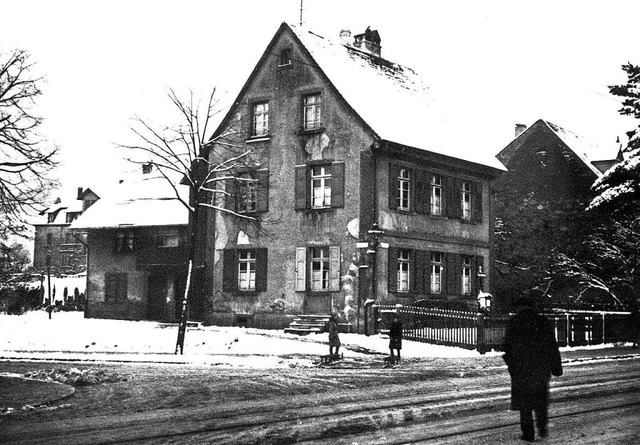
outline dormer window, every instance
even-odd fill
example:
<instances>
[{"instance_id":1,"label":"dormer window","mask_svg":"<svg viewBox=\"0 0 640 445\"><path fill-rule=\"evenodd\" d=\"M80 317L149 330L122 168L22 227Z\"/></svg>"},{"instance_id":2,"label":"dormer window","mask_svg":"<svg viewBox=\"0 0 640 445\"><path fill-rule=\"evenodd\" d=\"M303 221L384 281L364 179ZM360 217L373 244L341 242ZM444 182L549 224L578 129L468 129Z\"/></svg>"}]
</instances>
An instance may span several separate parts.
<instances>
[{"instance_id":1,"label":"dormer window","mask_svg":"<svg viewBox=\"0 0 640 445\"><path fill-rule=\"evenodd\" d=\"M280 51L279 60L279 67L291 66L292 64L292 49L290 48L285 48Z\"/></svg>"}]
</instances>

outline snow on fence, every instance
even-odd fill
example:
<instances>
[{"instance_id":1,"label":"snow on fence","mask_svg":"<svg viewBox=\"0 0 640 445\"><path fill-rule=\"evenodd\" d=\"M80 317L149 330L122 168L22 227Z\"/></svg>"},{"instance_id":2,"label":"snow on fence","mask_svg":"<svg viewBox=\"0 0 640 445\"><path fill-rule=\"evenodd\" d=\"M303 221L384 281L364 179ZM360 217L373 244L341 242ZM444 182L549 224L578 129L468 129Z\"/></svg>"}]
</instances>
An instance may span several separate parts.
<instances>
[{"instance_id":1,"label":"snow on fence","mask_svg":"<svg viewBox=\"0 0 640 445\"><path fill-rule=\"evenodd\" d=\"M398 313L399 317L403 324L403 338L420 342L473 349L483 353L493 350L501 351L509 316L492 316L471 312L407 306L374 305L374 315L379 333L386 333L394 313ZM628 328L629 312L590 312L570 313L545 314L553 325L557 340L560 346L579 346L603 344L630 341Z\"/></svg>"}]
</instances>

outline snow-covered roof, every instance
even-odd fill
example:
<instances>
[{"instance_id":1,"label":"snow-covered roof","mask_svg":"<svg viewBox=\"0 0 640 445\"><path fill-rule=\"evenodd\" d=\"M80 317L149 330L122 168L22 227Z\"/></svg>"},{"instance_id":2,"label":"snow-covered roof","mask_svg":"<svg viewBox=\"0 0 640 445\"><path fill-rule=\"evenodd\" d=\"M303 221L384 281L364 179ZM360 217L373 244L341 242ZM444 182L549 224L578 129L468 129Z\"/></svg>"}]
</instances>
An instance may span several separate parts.
<instances>
[{"instance_id":1,"label":"snow-covered roof","mask_svg":"<svg viewBox=\"0 0 640 445\"><path fill-rule=\"evenodd\" d=\"M551 131L553 131L562 141L569 148L598 176L602 176L602 172L593 165L591 162L603 160L611 160L616 158L617 153L610 150L604 150L572 132L548 121L543 121Z\"/></svg>"},{"instance_id":2,"label":"snow-covered roof","mask_svg":"<svg viewBox=\"0 0 640 445\"><path fill-rule=\"evenodd\" d=\"M503 170L504 166L492 155L485 154L466 146L462 147L456 144L456 136L452 134L443 134L439 128L438 119L430 108L432 100L421 76L409 67L394 63L363 51L339 40L328 39L294 25L288 25L311 55L320 68L348 103L381 139L416 148L465 160Z\"/></svg>"},{"instance_id":3,"label":"snow-covered roof","mask_svg":"<svg viewBox=\"0 0 640 445\"><path fill-rule=\"evenodd\" d=\"M88 209L71 225L71 229L91 229L129 227L140 227L188 225L188 210L178 199L173 188L166 179L158 176L151 176L138 181L124 182L115 187L111 193L107 194ZM188 195L188 187L183 185L176 185L181 197L187 201Z\"/></svg>"}]
</instances>

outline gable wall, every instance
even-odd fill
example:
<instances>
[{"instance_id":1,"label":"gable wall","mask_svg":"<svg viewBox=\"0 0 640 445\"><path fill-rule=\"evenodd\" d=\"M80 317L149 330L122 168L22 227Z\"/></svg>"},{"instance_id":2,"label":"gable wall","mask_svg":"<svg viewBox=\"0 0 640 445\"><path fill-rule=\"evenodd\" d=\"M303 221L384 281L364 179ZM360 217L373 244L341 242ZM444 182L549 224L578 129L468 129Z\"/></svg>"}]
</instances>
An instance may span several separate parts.
<instances>
[{"instance_id":1,"label":"gable wall","mask_svg":"<svg viewBox=\"0 0 640 445\"><path fill-rule=\"evenodd\" d=\"M208 265L212 282L210 291L212 311L220 313L248 313L266 320L274 312L270 307L276 299L284 300L285 314L310 313L329 313L332 304L343 307L345 295L355 295L356 289L351 280L343 286L341 291L314 295L295 291L295 262L296 248L316 245L341 247L341 273L345 275L358 252L355 246L357 239L349 234L347 225L359 217L360 155L371 147L373 138L317 69L314 64L295 43L291 35L284 32L240 99L234 114L245 133L239 142L243 147L257 147L253 160L269 170L269 211L260 215L262 222L261 226L222 214L217 219L215 249L210 249ZM324 210L295 210L295 166L320 160L344 162L344 207ZM252 295L239 295L222 291L222 249L238 247L238 234L241 230L248 235L248 243L240 246L268 248L268 279L266 292ZM246 142L246 135L251 126L252 101L269 99L270 140L265 142ZM302 134L302 98L306 93L322 93L322 123L325 131ZM293 47L293 66L279 69L277 61L281 48Z\"/></svg>"}]
</instances>

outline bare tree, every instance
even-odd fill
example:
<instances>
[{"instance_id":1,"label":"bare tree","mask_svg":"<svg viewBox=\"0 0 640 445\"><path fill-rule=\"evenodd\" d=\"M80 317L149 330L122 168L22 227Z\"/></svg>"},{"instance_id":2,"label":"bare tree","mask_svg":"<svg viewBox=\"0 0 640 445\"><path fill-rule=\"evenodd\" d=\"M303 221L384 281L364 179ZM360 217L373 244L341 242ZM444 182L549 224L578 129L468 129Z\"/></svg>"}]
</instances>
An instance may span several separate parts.
<instances>
[{"instance_id":1,"label":"bare tree","mask_svg":"<svg viewBox=\"0 0 640 445\"><path fill-rule=\"evenodd\" d=\"M136 115L132 130L140 142L136 144L120 144L120 147L129 150L136 155L128 158L130 162L147 165L151 164L174 189L176 197L188 209L190 225L189 264L175 353L183 352L188 312L189 297L196 291L193 285L196 241L198 237L198 225L201 221L202 212L219 211L232 214L240 218L253 219L224 205L224 197L230 195L223 185L228 181L250 181L252 180L233 176L237 168L245 165L252 151L237 143L239 131L232 125L214 137L212 123L221 110L215 87L209 96L205 107L190 93L187 100L181 100L173 89L166 93L173 107L178 113L178 121L172 125L159 127ZM178 191L178 182L189 187L189 199L185 200Z\"/></svg>"},{"instance_id":2,"label":"bare tree","mask_svg":"<svg viewBox=\"0 0 640 445\"><path fill-rule=\"evenodd\" d=\"M45 141L38 131L43 119L32 114L31 109L41 92L38 86L41 79L32 77L30 72L33 65L29 60L29 54L21 50L16 50L7 55L0 54L0 238L12 234L24 236L28 226L27 219L41 210L49 192L57 183L47 175L57 164L53 157L59 150Z\"/></svg>"}]
</instances>

